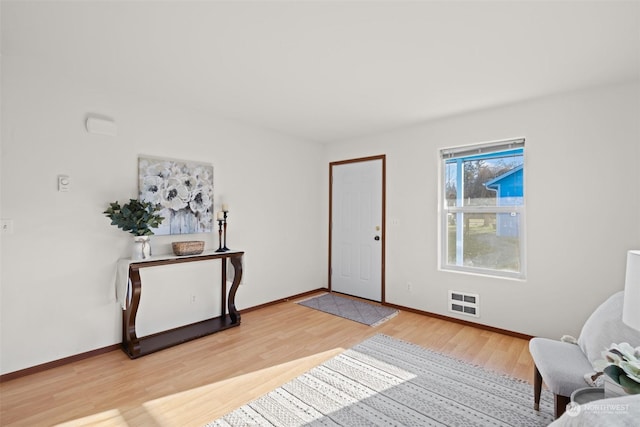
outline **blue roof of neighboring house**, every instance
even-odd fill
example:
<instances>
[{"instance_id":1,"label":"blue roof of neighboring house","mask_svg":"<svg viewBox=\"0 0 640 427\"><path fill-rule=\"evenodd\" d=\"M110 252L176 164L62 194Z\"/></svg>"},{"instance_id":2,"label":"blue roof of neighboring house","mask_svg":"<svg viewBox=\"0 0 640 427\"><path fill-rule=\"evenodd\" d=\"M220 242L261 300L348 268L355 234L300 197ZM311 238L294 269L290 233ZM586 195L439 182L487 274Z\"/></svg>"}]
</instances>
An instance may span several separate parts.
<instances>
[{"instance_id":1,"label":"blue roof of neighboring house","mask_svg":"<svg viewBox=\"0 0 640 427\"><path fill-rule=\"evenodd\" d=\"M498 190L502 182L503 181L515 174L518 173L522 174L523 165L521 165L489 181L484 184L488 189Z\"/></svg>"}]
</instances>

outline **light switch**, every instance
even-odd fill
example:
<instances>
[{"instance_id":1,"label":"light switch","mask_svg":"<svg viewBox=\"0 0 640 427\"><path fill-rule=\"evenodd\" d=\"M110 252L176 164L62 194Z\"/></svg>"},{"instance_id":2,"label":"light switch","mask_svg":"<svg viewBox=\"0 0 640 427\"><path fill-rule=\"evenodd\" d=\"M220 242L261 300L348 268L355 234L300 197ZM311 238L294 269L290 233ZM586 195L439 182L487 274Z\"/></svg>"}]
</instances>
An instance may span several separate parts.
<instances>
[{"instance_id":1,"label":"light switch","mask_svg":"<svg viewBox=\"0 0 640 427\"><path fill-rule=\"evenodd\" d=\"M65 175L59 175L58 178L58 191L61 192L68 192L70 189L70 180L69 176Z\"/></svg>"}]
</instances>

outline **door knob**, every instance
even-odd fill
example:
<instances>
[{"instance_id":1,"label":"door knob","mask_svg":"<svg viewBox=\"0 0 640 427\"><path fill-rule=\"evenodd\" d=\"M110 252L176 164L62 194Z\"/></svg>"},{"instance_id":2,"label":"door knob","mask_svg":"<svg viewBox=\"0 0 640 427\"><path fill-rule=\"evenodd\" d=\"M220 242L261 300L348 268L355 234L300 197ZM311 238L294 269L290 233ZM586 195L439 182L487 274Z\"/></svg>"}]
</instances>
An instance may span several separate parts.
<instances>
[{"instance_id":1,"label":"door knob","mask_svg":"<svg viewBox=\"0 0 640 427\"><path fill-rule=\"evenodd\" d=\"M380 240L380 236L376 236L375 235L374 240L379 241Z\"/></svg>"}]
</instances>

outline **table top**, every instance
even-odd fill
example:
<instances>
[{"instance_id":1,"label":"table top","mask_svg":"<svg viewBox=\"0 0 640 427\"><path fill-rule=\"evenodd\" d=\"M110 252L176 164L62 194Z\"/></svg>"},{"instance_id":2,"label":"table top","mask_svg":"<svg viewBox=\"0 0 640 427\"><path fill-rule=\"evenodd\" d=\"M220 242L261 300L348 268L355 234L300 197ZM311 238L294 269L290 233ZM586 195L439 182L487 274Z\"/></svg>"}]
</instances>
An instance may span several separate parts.
<instances>
[{"instance_id":1,"label":"table top","mask_svg":"<svg viewBox=\"0 0 640 427\"><path fill-rule=\"evenodd\" d=\"M176 255L172 253L166 254L162 254L154 256L144 259L122 259L118 261L128 262L128 264L139 263L143 263L168 260L193 258L209 256L218 256L222 257L236 254L243 253L243 251L231 250L223 252L218 252L212 249L204 250L201 254L185 255Z\"/></svg>"}]
</instances>

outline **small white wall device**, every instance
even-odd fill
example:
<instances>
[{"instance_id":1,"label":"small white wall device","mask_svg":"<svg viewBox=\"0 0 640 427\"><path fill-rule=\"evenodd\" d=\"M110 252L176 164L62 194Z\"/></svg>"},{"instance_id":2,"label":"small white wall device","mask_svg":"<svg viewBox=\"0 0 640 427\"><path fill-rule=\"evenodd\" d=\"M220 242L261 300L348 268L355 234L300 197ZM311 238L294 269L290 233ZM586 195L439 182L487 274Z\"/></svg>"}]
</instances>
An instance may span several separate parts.
<instances>
[{"instance_id":1,"label":"small white wall device","mask_svg":"<svg viewBox=\"0 0 640 427\"><path fill-rule=\"evenodd\" d=\"M115 121L111 119L91 116L86 119L86 128L89 133L111 136L117 136L117 127Z\"/></svg>"},{"instance_id":2,"label":"small white wall device","mask_svg":"<svg viewBox=\"0 0 640 427\"><path fill-rule=\"evenodd\" d=\"M65 175L59 175L58 178L58 191L61 192L69 192L70 188L70 180L69 176Z\"/></svg>"}]
</instances>

